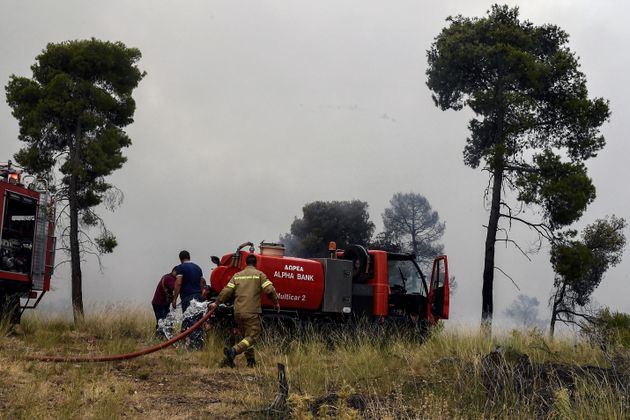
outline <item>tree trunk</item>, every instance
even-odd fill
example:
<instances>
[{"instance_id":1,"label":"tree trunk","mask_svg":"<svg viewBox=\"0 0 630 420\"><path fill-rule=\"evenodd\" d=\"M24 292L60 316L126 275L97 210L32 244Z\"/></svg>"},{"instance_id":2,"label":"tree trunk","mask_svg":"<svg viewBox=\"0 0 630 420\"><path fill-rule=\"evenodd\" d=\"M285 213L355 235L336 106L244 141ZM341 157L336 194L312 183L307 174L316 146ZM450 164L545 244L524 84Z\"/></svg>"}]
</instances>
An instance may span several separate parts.
<instances>
[{"instance_id":1,"label":"tree trunk","mask_svg":"<svg viewBox=\"0 0 630 420\"><path fill-rule=\"evenodd\" d=\"M503 160L501 155L496 164L493 175L492 197L489 221L487 229L487 234L485 244L485 252L483 278L482 297L482 329L487 335L491 334L493 311L493 291L494 269L495 247L498 224L500 216L500 208L502 188L503 172Z\"/></svg>"},{"instance_id":2,"label":"tree trunk","mask_svg":"<svg viewBox=\"0 0 630 420\"><path fill-rule=\"evenodd\" d=\"M553 302L551 318L550 323L550 338L553 338L555 331L555 326L557 318L559 311L559 304L563 301L566 287L566 283L563 283L562 288L556 292L556 294L554 297L554 302Z\"/></svg>"},{"instance_id":3,"label":"tree trunk","mask_svg":"<svg viewBox=\"0 0 630 420\"><path fill-rule=\"evenodd\" d=\"M80 162L79 150L80 136L80 125L78 122L77 127L77 132L74 140L71 144L70 156L71 162L71 171L68 194L70 218L70 232L69 236L70 242L71 272L72 300L73 313L75 323L83 319L84 313L82 294L82 278L80 260L79 227L79 213L77 192L78 190L78 169Z\"/></svg>"},{"instance_id":4,"label":"tree trunk","mask_svg":"<svg viewBox=\"0 0 630 420\"><path fill-rule=\"evenodd\" d=\"M554 297L554 303L553 303L551 316L550 323L549 337L552 338L554 337L556 320L557 314L557 301Z\"/></svg>"},{"instance_id":5,"label":"tree trunk","mask_svg":"<svg viewBox=\"0 0 630 420\"><path fill-rule=\"evenodd\" d=\"M418 244L416 228L415 223L415 214L413 214L412 217L411 236L412 246L412 250L415 256L416 261L419 261L418 248Z\"/></svg>"}]
</instances>

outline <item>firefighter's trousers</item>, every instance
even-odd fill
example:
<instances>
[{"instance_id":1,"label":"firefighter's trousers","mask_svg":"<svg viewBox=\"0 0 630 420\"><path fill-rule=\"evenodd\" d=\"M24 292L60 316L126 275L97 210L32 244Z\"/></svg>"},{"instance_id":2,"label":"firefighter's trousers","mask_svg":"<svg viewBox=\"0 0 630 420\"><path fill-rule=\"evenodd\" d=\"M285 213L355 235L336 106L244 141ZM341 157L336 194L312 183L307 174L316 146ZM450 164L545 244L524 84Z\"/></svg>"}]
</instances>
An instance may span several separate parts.
<instances>
[{"instance_id":1,"label":"firefighter's trousers","mask_svg":"<svg viewBox=\"0 0 630 420\"><path fill-rule=\"evenodd\" d=\"M253 347L260 336L262 327L261 326L260 315L257 313L237 313L234 317L242 338L234 347L236 354L239 354L245 352L248 359L254 357L254 352Z\"/></svg>"}]
</instances>

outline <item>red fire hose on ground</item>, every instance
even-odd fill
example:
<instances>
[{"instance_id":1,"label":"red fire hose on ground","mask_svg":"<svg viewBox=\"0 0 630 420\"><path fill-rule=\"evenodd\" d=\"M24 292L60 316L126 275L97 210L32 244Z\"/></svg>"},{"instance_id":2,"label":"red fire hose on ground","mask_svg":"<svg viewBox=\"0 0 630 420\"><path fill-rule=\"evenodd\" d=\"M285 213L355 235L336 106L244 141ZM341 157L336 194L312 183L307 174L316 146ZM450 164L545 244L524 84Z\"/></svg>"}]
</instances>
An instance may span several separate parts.
<instances>
[{"instance_id":1,"label":"red fire hose on ground","mask_svg":"<svg viewBox=\"0 0 630 420\"><path fill-rule=\"evenodd\" d=\"M152 353L167 347L191 334L193 331L202 326L203 323L207 321L214 312L215 309L211 309L198 321L189 328L169 340L150 347L129 353L112 355L94 356L85 355L83 356L64 356L42 355L28 355L24 357L28 360L52 362L103 362L130 359Z\"/></svg>"}]
</instances>

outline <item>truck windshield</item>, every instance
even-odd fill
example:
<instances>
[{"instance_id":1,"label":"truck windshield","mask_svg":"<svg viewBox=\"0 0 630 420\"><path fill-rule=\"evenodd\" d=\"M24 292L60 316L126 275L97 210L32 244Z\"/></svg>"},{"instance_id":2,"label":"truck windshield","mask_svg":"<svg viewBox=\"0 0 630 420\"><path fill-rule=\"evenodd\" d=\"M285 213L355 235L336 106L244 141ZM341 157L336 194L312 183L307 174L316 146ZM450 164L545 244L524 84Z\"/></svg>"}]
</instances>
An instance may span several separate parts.
<instances>
[{"instance_id":1,"label":"truck windshield","mask_svg":"<svg viewBox=\"0 0 630 420\"><path fill-rule=\"evenodd\" d=\"M37 202L32 198L12 193L7 193L5 197L0 249L0 270L5 271L28 274L30 271L32 256Z\"/></svg>"},{"instance_id":2,"label":"truck windshield","mask_svg":"<svg viewBox=\"0 0 630 420\"><path fill-rule=\"evenodd\" d=\"M418 269L412 260L388 260L388 271L389 285L392 293L396 293L419 294L426 297L427 295L426 290Z\"/></svg>"}]
</instances>

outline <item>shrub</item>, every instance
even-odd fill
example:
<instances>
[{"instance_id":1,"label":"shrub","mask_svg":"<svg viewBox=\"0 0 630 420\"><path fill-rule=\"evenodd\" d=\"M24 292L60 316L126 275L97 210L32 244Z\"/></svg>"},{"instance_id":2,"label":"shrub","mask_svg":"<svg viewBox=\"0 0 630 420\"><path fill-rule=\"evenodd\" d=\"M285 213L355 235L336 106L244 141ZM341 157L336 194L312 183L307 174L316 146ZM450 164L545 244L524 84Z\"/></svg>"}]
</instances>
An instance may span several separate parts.
<instances>
[{"instance_id":1,"label":"shrub","mask_svg":"<svg viewBox=\"0 0 630 420\"><path fill-rule=\"evenodd\" d=\"M623 348L630 349L630 315L622 312L612 312L607 308L600 311L590 324L584 328L584 332L588 337L604 347L615 347L619 346Z\"/></svg>"}]
</instances>

